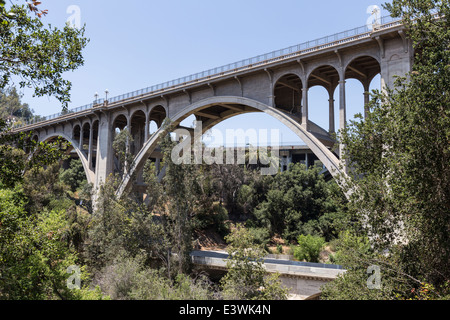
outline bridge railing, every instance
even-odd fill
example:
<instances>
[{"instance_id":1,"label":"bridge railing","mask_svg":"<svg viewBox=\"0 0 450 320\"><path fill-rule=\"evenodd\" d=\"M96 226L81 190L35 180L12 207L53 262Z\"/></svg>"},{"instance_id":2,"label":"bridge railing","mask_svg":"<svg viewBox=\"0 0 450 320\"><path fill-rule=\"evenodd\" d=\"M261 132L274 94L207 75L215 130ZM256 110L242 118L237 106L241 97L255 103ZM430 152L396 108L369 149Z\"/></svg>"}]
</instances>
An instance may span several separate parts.
<instances>
[{"instance_id":1,"label":"bridge railing","mask_svg":"<svg viewBox=\"0 0 450 320\"><path fill-rule=\"evenodd\" d=\"M108 99L108 103L113 103L145 95L159 93L164 91L218 77L266 64L320 50L367 37L373 32L389 28L401 24L401 20L387 16L382 18L370 28L367 25L320 38L315 40L309 41L296 45L232 63L166 82L117 96ZM37 119L24 125L29 125L40 122L54 119L71 113L75 113L87 110L98 104L103 104L106 99L99 99L92 103L78 108L72 109L65 113L58 113Z\"/></svg>"}]
</instances>

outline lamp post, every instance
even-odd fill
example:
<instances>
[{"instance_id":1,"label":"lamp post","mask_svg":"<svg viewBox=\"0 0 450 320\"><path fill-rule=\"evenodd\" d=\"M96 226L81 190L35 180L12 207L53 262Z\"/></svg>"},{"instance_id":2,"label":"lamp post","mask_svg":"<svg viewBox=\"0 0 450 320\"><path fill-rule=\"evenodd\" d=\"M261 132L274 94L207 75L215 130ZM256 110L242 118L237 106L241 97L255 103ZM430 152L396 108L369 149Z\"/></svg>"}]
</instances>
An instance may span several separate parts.
<instances>
[{"instance_id":1,"label":"lamp post","mask_svg":"<svg viewBox=\"0 0 450 320\"><path fill-rule=\"evenodd\" d=\"M105 98L106 102L108 99L108 95L109 91L107 88L105 91L106 99Z\"/></svg>"},{"instance_id":2,"label":"lamp post","mask_svg":"<svg viewBox=\"0 0 450 320\"><path fill-rule=\"evenodd\" d=\"M94 96L95 98L94 104L97 104L98 102L98 95L99 97L98 92L96 92Z\"/></svg>"}]
</instances>

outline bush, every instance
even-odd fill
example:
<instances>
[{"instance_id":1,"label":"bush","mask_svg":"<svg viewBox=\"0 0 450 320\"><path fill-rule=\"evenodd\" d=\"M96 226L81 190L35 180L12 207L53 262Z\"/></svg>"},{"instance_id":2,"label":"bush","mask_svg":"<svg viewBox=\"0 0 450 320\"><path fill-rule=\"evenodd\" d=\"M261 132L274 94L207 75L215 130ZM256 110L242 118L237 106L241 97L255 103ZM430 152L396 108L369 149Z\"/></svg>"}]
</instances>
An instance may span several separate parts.
<instances>
[{"instance_id":1,"label":"bush","mask_svg":"<svg viewBox=\"0 0 450 320\"><path fill-rule=\"evenodd\" d=\"M150 269L145 263L145 255L140 255L132 257L123 252L109 265L103 269L101 273L97 274L96 283L112 300L207 300L212 299L215 293L213 286L209 280L201 276L195 279L183 274L178 274L175 280L169 279L163 275L163 270Z\"/></svg>"},{"instance_id":2,"label":"bush","mask_svg":"<svg viewBox=\"0 0 450 320\"><path fill-rule=\"evenodd\" d=\"M86 174L85 174L82 162L78 159L75 159L70 162L70 167L66 170L61 169L60 176L60 180L70 187L72 192L75 192L83 186L86 182Z\"/></svg>"},{"instance_id":3,"label":"bush","mask_svg":"<svg viewBox=\"0 0 450 320\"><path fill-rule=\"evenodd\" d=\"M321 237L317 236L309 235L300 235L297 240L298 240L298 246L294 247L294 258L301 261L314 262L318 262L320 253L322 249L325 244L325 239Z\"/></svg>"}]
</instances>

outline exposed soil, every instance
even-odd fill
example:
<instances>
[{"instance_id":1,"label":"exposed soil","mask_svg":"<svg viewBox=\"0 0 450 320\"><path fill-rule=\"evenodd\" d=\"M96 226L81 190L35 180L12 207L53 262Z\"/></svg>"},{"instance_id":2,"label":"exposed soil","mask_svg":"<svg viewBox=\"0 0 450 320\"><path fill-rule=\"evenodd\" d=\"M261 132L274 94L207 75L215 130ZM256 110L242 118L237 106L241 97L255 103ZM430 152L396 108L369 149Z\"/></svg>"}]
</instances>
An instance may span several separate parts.
<instances>
[{"instance_id":1,"label":"exposed soil","mask_svg":"<svg viewBox=\"0 0 450 320\"><path fill-rule=\"evenodd\" d=\"M195 249L198 250L221 250L221 251L225 250L227 246L226 243L222 237L213 229L207 229L209 230L204 230L197 232L195 236L196 236L197 240L195 245Z\"/></svg>"}]
</instances>

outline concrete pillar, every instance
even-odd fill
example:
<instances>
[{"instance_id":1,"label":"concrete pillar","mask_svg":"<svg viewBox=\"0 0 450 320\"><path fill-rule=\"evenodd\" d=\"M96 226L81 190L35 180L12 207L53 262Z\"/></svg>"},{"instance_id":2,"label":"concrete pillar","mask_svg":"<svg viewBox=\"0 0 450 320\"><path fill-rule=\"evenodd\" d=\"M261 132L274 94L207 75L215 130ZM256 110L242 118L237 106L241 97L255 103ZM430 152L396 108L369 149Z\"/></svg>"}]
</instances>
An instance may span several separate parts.
<instances>
[{"instance_id":1,"label":"concrete pillar","mask_svg":"<svg viewBox=\"0 0 450 320\"><path fill-rule=\"evenodd\" d=\"M340 119L339 117L340 130L344 130L346 127L346 98L345 83L346 83L345 79L341 79L341 81L339 81L340 95ZM340 143L339 150L339 155L341 159L341 161L344 155L344 145ZM346 161L342 161L343 168L344 172L348 172L347 169L347 165Z\"/></svg>"},{"instance_id":2,"label":"concrete pillar","mask_svg":"<svg viewBox=\"0 0 450 320\"><path fill-rule=\"evenodd\" d=\"M346 95L345 86L346 82L345 80L341 80L340 82L339 80L340 97L340 101L339 118L339 129L341 130L345 128L346 126Z\"/></svg>"},{"instance_id":3,"label":"concrete pillar","mask_svg":"<svg viewBox=\"0 0 450 320\"><path fill-rule=\"evenodd\" d=\"M364 118L367 118L369 111L370 96L370 92L366 91L364 93Z\"/></svg>"},{"instance_id":4,"label":"concrete pillar","mask_svg":"<svg viewBox=\"0 0 450 320\"><path fill-rule=\"evenodd\" d=\"M335 133L335 116L334 107L335 107L334 103L335 101L333 96L331 92L330 94L329 101L329 133Z\"/></svg>"},{"instance_id":5,"label":"concrete pillar","mask_svg":"<svg viewBox=\"0 0 450 320\"><path fill-rule=\"evenodd\" d=\"M307 129L308 131L308 89L307 87L303 87L302 90L302 125L306 131Z\"/></svg>"},{"instance_id":6,"label":"concrete pillar","mask_svg":"<svg viewBox=\"0 0 450 320\"><path fill-rule=\"evenodd\" d=\"M366 81L365 82L363 85L364 87L364 118L367 118L367 116L369 112L370 94L370 82Z\"/></svg>"},{"instance_id":7,"label":"concrete pillar","mask_svg":"<svg viewBox=\"0 0 450 320\"><path fill-rule=\"evenodd\" d=\"M131 123L131 119L128 115L127 120L127 126L128 134L131 135L132 130ZM129 136L127 136L126 145L126 150L125 152L127 156L130 152L130 145ZM128 172L128 162L125 157L124 170L124 174L125 176Z\"/></svg>"},{"instance_id":8,"label":"concrete pillar","mask_svg":"<svg viewBox=\"0 0 450 320\"><path fill-rule=\"evenodd\" d=\"M80 133L79 144L79 148L82 152L83 148L83 143L84 133L83 126L80 125Z\"/></svg>"},{"instance_id":9,"label":"concrete pillar","mask_svg":"<svg viewBox=\"0 0 450 320\"><path fill-rule=\"evenodd\" d=\"M93 126L91 123L90 128L89 144L88 153L88 159L89 169L92 170L93 168L92 164L93 146L93 137L94 129L93 131Z\"/></svg>"},{"instance_id":10,"label":"concrete pillar","mask_svg":"<svg viewBox=\"0 0 450 320\"><path fill-rule=\"evenodd\" d=\"M144 138L144 144L148 141L149 137L150 122L149 115L147 112L146 114L145 127L144 131L145 129Z\"/></svg>"},{"instance_id":11,"label":"concrete pillar","mask_svg":"<svg viewBox=\"0 0 450 320\"><path fill-rule=\"evenodd\" d=\"M95 187L98 187L106 181L106 180L113 171L113 152L112 148L113 132L112 125L109 113L101 113L100 116L98 128L97 150L96 171L96 183Z\"/></svg>"}]
</instances>

